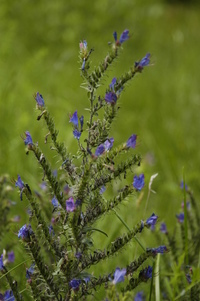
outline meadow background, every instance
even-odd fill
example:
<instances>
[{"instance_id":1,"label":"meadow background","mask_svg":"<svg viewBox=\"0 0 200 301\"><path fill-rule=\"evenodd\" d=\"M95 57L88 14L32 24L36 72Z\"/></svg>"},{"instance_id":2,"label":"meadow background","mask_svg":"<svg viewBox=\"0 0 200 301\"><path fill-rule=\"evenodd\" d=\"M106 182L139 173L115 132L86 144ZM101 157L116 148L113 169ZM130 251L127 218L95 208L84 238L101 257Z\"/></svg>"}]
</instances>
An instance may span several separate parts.
<instances>
[{"instance_id":1,"label":"meadow background","mask_svg":"<svg viewBox=\"0 0 200 301\"><path fill-rule=\"evenodd\" d=\"M2 0L0 12L0 174L7 173L16 180L18 173L32 188L37 189L43 175L31 153L26 156L23 141L20 137L26 130L30 131L34 142L38 141L40 146L51 160L53 169L59 169L62 163L49 148L50 144L45 145L44 140L47 130L41 127L42 123L36 120L34 93L38 91L42 94L59 130L59 140L64 140L70 152L77 151L77 145L72 133L72 128L69 122L69 114L77 109L80 115L88 115L84 109L88 106L86 91L80 87L82 82L78 61L79 41L86 39L90 48L94 47L92 61L94 66L107 55L108 41L113 41L113 30L117 31L119 36L125 28L130 29L131 39L124 44L122 54L109 70L101 83L100 93L104 94L105 88L114 76L118 77L122 73L129 69L130 65L150 52L151 56L151 65L129 83L119 101L120 109L119 114L112 127L111 135L115 140L115 145L124 142L133 133L137 133L139 142L136 151L142 154L143 160L142 165L135 172L145 172L146 186L139 205L135 196L118 210L130 226L137 221L148 216L153 212L159 215L160 221L166 221L170 232L175 222L175 214L179 212L183 197L179 185L182 178L182 170L184 165L187 184L191 187L196 197L200 195L199 175L200 161L200 82L199 54L200 46L200 7L197 2L187 1L180 2L159 0L88 1L54 1ZM95 243L102 249L114 237L125 230L117 219L110 215L102 221L99 226L110 235L107 241L101 234L96 235ZM26 214L27 202L21 203L16 192L17 203L12 212L21 214L21 220L8 234L6 241L13 240L13 235L28 219ZM159 173L153 184L153 188L157 193L151 195L145 215L144 210L150 176ZM125 253L120 255L119 266L123 267L132 258L133 244ZM107 193L111 193L119 187L115 185ZM106 225L112 218L112 226L107 229ZM16 259L20 262L23 251ZM129 184L132 180L132 175L127 178ZM101 272L101 265L97 270Z\"/></svg>"}]
</instances>

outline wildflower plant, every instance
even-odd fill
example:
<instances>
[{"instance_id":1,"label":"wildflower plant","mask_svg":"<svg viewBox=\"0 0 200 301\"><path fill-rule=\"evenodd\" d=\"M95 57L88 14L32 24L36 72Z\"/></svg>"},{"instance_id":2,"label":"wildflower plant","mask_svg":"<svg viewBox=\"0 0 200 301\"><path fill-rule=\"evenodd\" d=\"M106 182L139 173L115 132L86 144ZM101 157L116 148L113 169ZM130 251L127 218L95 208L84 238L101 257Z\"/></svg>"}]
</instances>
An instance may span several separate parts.
<instances>
[{"instance_id":1,"label":"wildflower plant","mask_svg":"<svg viewBox=\"0 0 200 301\"><path fill-rule=\"evenodd\" d=\"M150 217L146 216L144 221L138 218L138 223L132 227L126 225L127 231L122 235L116 237L107 248L103 249L99 246L95 249L92 236L95 231L105 234L102 230L95 228L95 222L110 212L115 212L120 220L125 224L122 217L117 214L115 210L122 202L140 192L145 184L145 174L138 175L136 169L141 163L141 156L134 151L137 143L137 136L135 132L120 145L115 146L114 137L110 137L111 126L118 112L118 100L124 93L126 84L130 82L137 73L141 73L150 62L150 57L149 53L140 60L132 64L129 70L119 78L114 77L111 83L105 90L104 95L98 95L98 89L104 75L122 51L121 45L129 39L129 31L125 29L118 41L116 31L113 35L114 39L105 58L91 72L91 56L94 50L89 48L85 40L79 44L80 48L79 56L80 64L80 70L84 86L88 93L89 107L89 116L80 116L77 107L69 119L73 135L78 146L77 154L70 154L64 143L58 140L58 132L47 108L45 99L38 91L35 95L36 106L39 111L37 120L46 125L48 132L47 139L51 139L52 144L60 159L60 166L59 175L55 176L50 163L29 130L22 136L27 152L31 152L42 169L44 174L42 187L44 198L33 192L30 181L19 174L14 184L19 190L19 197L22 202L26 198L30 205L29 223L20 226L18 233L18 238L26 251L31 261L30 267L24 268L24 274L27 280L27 288L29 296L36 300L85 300L101 287L107 285L109 299L115 300L115 288L121 281L119 291L123 296L130 293L141 283L153 278L153 267L147 262L150 257L152 264L158 253L165 253L169 250L164 246L147 249L139 242L138 236L156 224L158 217L154 212ZM119 267L115 256L132 240L138 242L143 249L143 253L124 267ZM14 271L10 272L1 254L0 261L1 278L6 278L10 286L10 299L19 300L24 300L23 294L14 280ZM108 185L112 185L113 181L122 179L120 178L128 172L134 172L132 183L127 183L123 188L110 198L106 199L102 195ZM92 274L92 267L111 257L116 263L116 270L105 270L102 276ZM41 210L42 206L41 199L50 208ZM100 111L103 117L99 118Z\"/></svg>"}]
</instances>

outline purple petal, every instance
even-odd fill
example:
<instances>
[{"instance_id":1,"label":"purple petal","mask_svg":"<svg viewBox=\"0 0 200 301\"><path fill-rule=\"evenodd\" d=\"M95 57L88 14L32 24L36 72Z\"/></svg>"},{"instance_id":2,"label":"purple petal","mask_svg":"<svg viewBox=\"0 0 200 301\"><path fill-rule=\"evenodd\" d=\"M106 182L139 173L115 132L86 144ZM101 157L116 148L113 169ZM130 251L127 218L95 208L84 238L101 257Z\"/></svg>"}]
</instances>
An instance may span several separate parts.
<instances>
[{"instance_id":1,"label":"purple petal","mask_svg":"<svg viewBox=\"0 0 200 301\"><path fill-rule=\"evenodd\" d=\"M108 103L113 104L115 104L117 100L117 95L113 92L110 92L106 93L105 97L105 101Z\"/></svg>"}]
</instances>

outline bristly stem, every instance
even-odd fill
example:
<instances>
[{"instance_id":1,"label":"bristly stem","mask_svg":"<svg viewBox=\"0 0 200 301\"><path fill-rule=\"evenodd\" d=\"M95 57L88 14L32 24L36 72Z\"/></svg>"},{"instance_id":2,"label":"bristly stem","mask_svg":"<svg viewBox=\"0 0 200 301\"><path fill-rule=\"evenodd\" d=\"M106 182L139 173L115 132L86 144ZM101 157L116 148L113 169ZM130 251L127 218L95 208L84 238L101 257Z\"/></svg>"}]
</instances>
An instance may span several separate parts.
<instances>
[{"instance_id":1,"label":"bristly stem","mask_svg":"<svg viewBox=\"0 0 200 301\"><path fill-rule=\"evenodd\" d=\"M28 188L24 189L24 192L26 196L29 201L37 219L39 225L42 225L42 230L44 233L44 235L46 242L49 246L54 255L55 252L56 254L60 259L62 257L60 247L58 241L53 240L49 232L49 229L46 222L43 217L39 208L39 206L37 203L36 198L35 200L30 192L30 189L26 189Z\"/></svg>"},{"instance_id":2,"label":"bristly stem","mask_svg":"<svg viewBox=\"0 0 200 301\"><path fill-rule=\"evenodd\" d=\"M58 132L55 128L55 125L53 119L47 110L45 110L44 117L47 127L51 136L52 141L58 153L61 157L63 162L64 162L65 169L68 173L70 179L73 185L75 177L75 170L73 166L72 165L72 161L69 154L68 153L66 148L64 145L64 143L59 143L57 140Z\"/></svg>"},{"instance_id":3,"label":"bristly stem","mask_svg":"<svg viewBox=\"0 0 200 301\"><path fill-rule=\"evenodd\" d=\"M10 274L10 271L6 271L8 270L4 267L3 269L3 273L7 280L15 298L16 298L16 301L22 301L24 300L22 296L20 294L18 290L18 286L17 283ZM5 271L5 275L4 273Z\"/></svg>"},{"instance_id":4,"label":"bristly stem","mask_svg":"<svg viewBox=\"0 0 200 301\"><path fill-rule=\"evenodd\" d=\"M189 262L188 255L188 228L187 211L187 207L186 196L185 179L185 170L183 166L183 184L184 200L184 226L185 236L184 234L185 238L185 263L187 266Z\"/></svg>"},{"instance_id":5,"label":"bristly stem","mask_svg":"<svg viewBox=\"0 0 200 301\"><path fill-rule=\"evenodd\" d=\"M64 211L65 212L66 212L65 208L65 204L61 193L61 189L60 185L58 181L53 175L51 170L50 165L44 155L41 151L38 146L34 146L34 148L32 149L39 163L42 167L44 172L44 174L47 178L56 197L59 203L62 207Z\"/></svg>"}]
</instances>

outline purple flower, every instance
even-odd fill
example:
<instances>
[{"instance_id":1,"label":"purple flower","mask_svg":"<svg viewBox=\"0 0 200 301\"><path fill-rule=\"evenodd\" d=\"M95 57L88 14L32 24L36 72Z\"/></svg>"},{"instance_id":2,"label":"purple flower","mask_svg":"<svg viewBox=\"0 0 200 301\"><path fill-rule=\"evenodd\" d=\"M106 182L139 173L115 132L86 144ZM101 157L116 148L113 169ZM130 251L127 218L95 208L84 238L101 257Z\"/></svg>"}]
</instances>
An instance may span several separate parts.
<instances>
[{"instance_id":1,"label":"purple flower","mask_svg":"<svg viewBox=\"0 0 200 301\"><path fill-rule=\"evenodd\" d=\"M124 30L120 37L119 41L121 44L127 40L129 39L129 30L125 29L127 30Z\"/></svg>"},{"instance_id":2,"label":"purple flower","mask_svg":"<svg viewBox=\"0 0 200 301\"><path fill-rule=\"evenodd\" d=\"M74 137L78 140L80 139L81 133L82 132L79 132L76 128L73 132Z\"/></svg>"},{"instance_id":3,"label":"purple flower","mask_svg":"<svg viewBox=\"0 0 200 301\"><path fill-rule=\"evenodd\" d=\"M154 226L156 224L158 217L159 216L157 216L153 213L146 221L146 225L150 227L150 226Z\"/></svg>"},{"instance_id":4,"label":"purple flower","mask_svg":"<svg viewBox=\"0 0 200 301\"><path fill-rule=\"evenodd\" d=\"M109 84L110 89L114 91L114 87L117 81L116 77L115 76L112 80L110 86Z\"/></svg>"},{"instance_id":5,"label":"purple flower","mask_svg":"<svg viewBox=\"0 0 200 301\"><path fill-rule=\"evenodd\" d=\"M105 149L105 146L102 144L100 144L97 148L95 152L95 156L97 157L104 153Z\"/></svg>"},{"instance_id":6,"label":"purple flower","mask_svg":"<svg viewBox=\"0 0 200 301\"><path fill-rule=\"evenodd\" d=\"M83 280L84 280L86 284L90 281L90 276L86 276L88 277L84 277Z\"/></svg>"},{"instance_id":7,"label":"purple flower","mask_svg":"<svg viewBox=\"0 0 200 301\"><path fill-rule=\"evenodd\" d=\"M160 227L160 231L165 234L168 234L167 228L165 223L163 223L165 222L161 223Z\"/></svg>"},{"instance_id":8,"label":"purple flower","mask_svg":"<svg viewBox=\"0 0 200 301\"><path fill-rule=\"evenodd\" d=\"M44 180L40 185L40 188L44 191L48 190L47 189L47 184Z\"/></svg>"},{"instance_id":9,"label":"purple flower","mask_svg":"<svg viewBox=\"0 0 200 301\"><path fill-rule=\"evenodd\" d=\"M29 269L26 269L26 277L27 279L31 279L32 274L33 276L35 264L32 264Z\"/></svg>"},{"instance_id":10,"label":"purple flower","mask_svg":"<svg viewBox=\"0 0 200 301\"><path fill-rule=\"evenodd\" d=\"M55 234L54 230L52 225L50 225L49 227L48 225L49 233L50 235L54 236Z\"/></svg>"},{"instance_id":11,"label":"purple flower","mask_svg":"<svg viewBox=\"0 0 200 301\"><path fill-rule=\"evenodd\" d=\"M21 179L20 175L18 175L18 179L15 183L15 187L19 187L20 191L20 198L22 202L22 197L23 189L25 188L25 184L24 183Z\"/></svg>"},{"instance_id":12,"label":"purple flower","mask_svg":"<svg viewBox=\"0 0 200 301\"><path fill-rule=\"evenodd\" d=\"M3 301L15 301L15 299L12 291L11 290L7 290L4 295L4 297Z\"/></svg>"},{"instance_id":13,"label":"purple flower","mask_svg":"<svg viewBox=\"0 0 200 301\"><path fill-rule=\"evenodd\" d=\"M52 204L54 207L55 208L61 207L58 201L55 196L54 196L51 202L52 202Z\"/></svg>"},{"instance_id":14,"label":"purple flower","mask_svg":"<svg viewBox=\"0 0 200 301\"><path fill-rule=\"evenodd\" d=\"M81 280L79 279L73 279L70 281L70 285L73 290L78 290L81 283Z\"/></svg>"},{"instance_id":15,"label":"purple flower","mask_svg":"<svg viewBox=\"0 0 200 301\"><path fill-rule=\"evenodd\" d=\"M70 119L69 123L70 122L71 122L75 125L74 126L78 128L78 117L77 112L76 110Z\"/></svg>"},{"instance_id":16,"label":"purple flower","mask_svg":"<svg viewBox=\"0 0 200 301\"><path fill-rule=\"evenodd\" d=\"M37 92L34 98L35 98L35 99L37 103L38 107L44 107L45 103L44 104L44 100L41 94L38 93L40 92Z\"/></svg>"},{"instance_id":17,"label":"purple flower","mask_svg":"<svg viewBox=\"0 0 200 301\"><path fill-rule=\"evenodd\" d=\"M75 205L73 197L71 197L67 200L66 201L66 211L68 212L72 212L76 209L76 205Z\"/></svg>"},{"instance_id":18,"label":"purple flower","mask_svg":"<svg viewBox=\"0 0 200 301\"><path fill-rule=\"evenodd\" d=\"M136 142L137 136L138 135L135 134L131 135L129 139L127 141L126 146L130 148L133 148L134 149L136 145Z\"/></svg>"},{"instance_id":19,"label":"purple flower","mask_svg":"<svg viewBox=\"0 0 200 301\"><path fill-rule=\"evenodd\" d=\"M126 268L119 270L121 269L117 267L114 273L113 285L114 284L118 284L116 283L122 282L124 281L124 277L126 274Z\"/></svg>"},{"instance_id":20,"label":"purple flower","mask_svg":"<svg viewBox=\"0 0 200 301\"><path fill-rule=\"evenodd\" d=\"M4 267L3 262L3 253L0 257L0 270L3 270Z\"/></svg>"},{"instance_id":21,"label":"purple flower","mask_svg":"<svg viewBox=\"0 0 200 301\"><path fill-rule=\"evenodd\" d=\"M82 253L81 252L77 252L75 255L75 256L77 259L81 259L82 255Z\"/></svg>"},{"instance_id":22,"label":"purple flower","mask_svg":"<svg viewBox=\"0 0 200 301\"><path fill-rule=\"evenodd\" d=\"M144 301L144 294L141 290L141 292L138 292L135 297L134 300L135 301Z\"/></svg>"},{"instance_id":23,"label":"purple flower","mask_svg":"<svg viewBox=\"0 0 200 301\"><path fill-rule=\"evenodd\" d=\"M33 144L32 138L28 130L27 132L26 130L25 134L26 138L24 138L24 141L25 145L32 146Z\"/></svg>"},{"instance_id":24,"label":"purple flower","mask_svg":"<svg viewBox=\"0 0 200 301\"><path fill-rule=\"evenodd\" d=\"M19 187L20 191L21 190L25 187L24 183L21 179L20 175L18 175L18 179L15 183L15 187Z\"/></svg>"},{"instance_id":25,"label":"purple flower","mask_svg":"<svg viewBox=\"0 0 200 301\"><path fill-rule=\"evenodd\" d=\"M147 267L141 271L140 270L139 277L142 278L143 281L146 281L150 278L152 278L152 272L153 270L151 266L149 266Z\"/></svg>"},{"instance_id":26,"label":"purple flower","mask_svg":"<svg viewBox=\"0 0 200 301\"><path fill-rule=\"evenodd\" d=\"M108 92L107 94L106 92L105 99L106 102L112 104L110 105L114 105L115 104L117 100L117 96L116 93L112 92Z\"/></svg>"},{"instance_id":27,"label":"purple flower","mask_svg":"<svg viewBox=\"0 0 200 301\"><path fill-rule=\"evenodd\" d=\"M150 252L155 255L159 253L162 254L168 252L168 250L166 246L164 245L162 246L160 246L156 248L147 248L147 252Z\"/></svg>"},{"instance_id":28,"label":"purple flower","mask_svg":"<svg viewBox=\"0 0 200 301\"><path fill-rule=\"evenodd\" d=\"M112 147L114 142L114 138L110 138L108 139L104 142L104 146L106 151L110 150Z\"/></svg>"},{"instance_id":29,"label":"purple flower","mask_svg":"<svg viewBox=\"0 0 200 301\"><path fill-rule=\"evenodd\" d=\"M145 182L144 184L144 174L142 174L138 176L135 175L133 179L133 186L136 190L141 191L141 190L144 186Z\"/></svg>"},{"instance_id":30,"label":"purple flower","mask_svg":"<svg viewBox=\"0 0 200 301\"><path fill-rule=\"evenodd\" d=\"M104 185L100 188L100 194L103 194L105 192L106 188Z\"/></svg>"},{"instance_id":31,"label":"purple flower","mask_svg":"<svg viewBox=\"0 0 200 301\"><path fill-rule=\"evenodd\" d=\"M120 37L119 42L117 39L117 35L116 30L113 34L114 38L116 43L116 45L120 45L124 42L129 39L129 30L125 29L127 30L124 30Z\"/></svg>"},{"instance_id":32,"label":"purple flower","mask_svg":"<svg viewBox=\"0 0 200 301\"><path fill-rule=\"evenodd\" d=\"M25 225L21 227L18 233L18 238L22 238L22 240L29 240L31 234L32 236L33 232L33 231L30 224L27 226L25 223Z\"/></svg>"},{"instance_id":33,"label":"purple flower","mask_svg":"<svg viewBox=\"0 0 200 301\"><path fill-rule=\"evenodd\" d=\"M179 223L183 223L184 221L184 213L180 213L179 216L177 213L176 216L177 218Z\"/></svg>"},{"instance_id":34,"label":"purple flower","mask_svg":"<svg viewBox=\"0 0 200 301\"><path fill-rule=\"evenodd\" d=\"M185 182L181 181L180 186L181 190L182 189L184 188L184 183ZM185 183L185 190L187 191L188 189L188 187Z\"/></svg>"},{"instance_id":35,"label":"purple flower","mask_svg":"<svg viewBox=\"0 0 200 301\"><path fill-rule=\"evenodd\" d=\"M137 68L141 71L144 67L149 65L150 61L150 53L147 53L145 57L140 60L139 62L135 62L135 68Z\"/></svg>"},{"instance_id":36,"label":"purple flower","mask_svg":"<svg viewBox=\"0 0 200 301\"><path fill-rule=\"evenodd\" d=\"M12 263L13 261L14 263L15 257L14 251L10 251L12 252L8 252L8 262Z\"/></svg>"}]
</instances>

